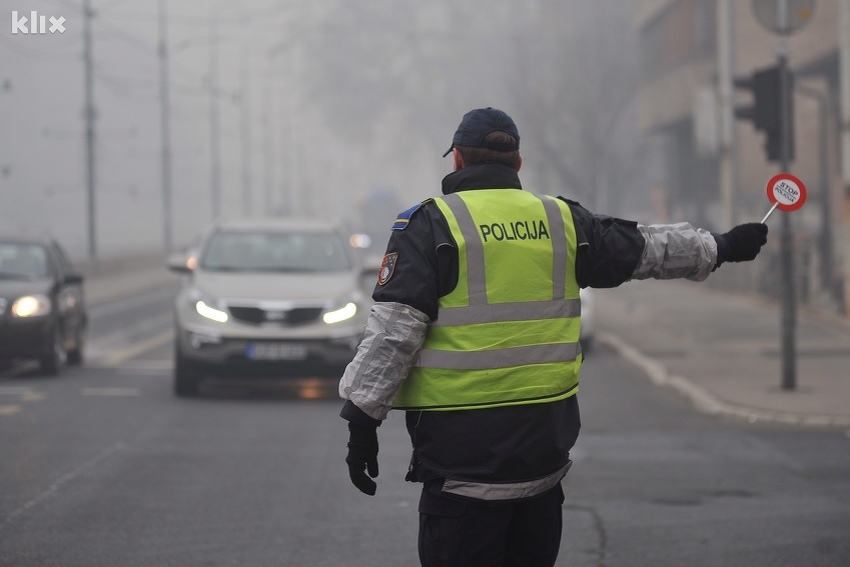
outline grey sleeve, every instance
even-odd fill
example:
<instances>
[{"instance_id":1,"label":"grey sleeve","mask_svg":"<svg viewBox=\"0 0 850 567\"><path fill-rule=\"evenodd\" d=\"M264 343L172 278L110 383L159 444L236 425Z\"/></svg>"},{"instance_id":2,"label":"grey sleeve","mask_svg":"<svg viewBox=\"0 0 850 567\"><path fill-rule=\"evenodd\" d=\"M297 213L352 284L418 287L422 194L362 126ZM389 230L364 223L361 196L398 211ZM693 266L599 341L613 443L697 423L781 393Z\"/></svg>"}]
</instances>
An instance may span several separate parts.
<instances>
[{"instance_id":1,"label":"grey sleeve","mask_svg":"<svg viewBox=\"0 0 850 567\"><path fill-rule=\"evenodd\" d=\"M363 335L353 359L346 368L339 384L339 394L341 398L349 400L370 417L381 420L385 418L402 383L407 377L415 358L425 341L429 320L425 314L405 304L390 302L378 302L373 305Z\"/></svg>"},{"instance_id":2,"label":"grey sleeve","mask_svg":"<svg viewBox=\"0 0 850 567\"><path fill-rule=\"evenodd\" d=\"M718 256L717 242L711 233L703 229L698 229L687 223L679 223L664 225L638 225L638 229L646 241L642 255L630 279L639 280L652 278L657 279L671 279L682 278L697 281L705 280L717 264Z\"/></svg>"}]
</instances>

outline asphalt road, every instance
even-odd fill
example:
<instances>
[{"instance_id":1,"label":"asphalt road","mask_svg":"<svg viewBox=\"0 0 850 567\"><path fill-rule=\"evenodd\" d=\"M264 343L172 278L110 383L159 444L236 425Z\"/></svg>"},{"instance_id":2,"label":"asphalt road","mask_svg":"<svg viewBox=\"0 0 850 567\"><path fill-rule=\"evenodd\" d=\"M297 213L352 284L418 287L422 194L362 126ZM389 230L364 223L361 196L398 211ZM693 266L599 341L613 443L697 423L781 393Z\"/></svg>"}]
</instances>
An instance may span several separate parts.
<instances>
[{"instance_id":1,"label":"asphalt road","mask_svg":"<svg viewBox=\"0 0 850 567\"><path fill-rule=\"evenodd\" d=\"M209 383L199 399L175 399L171 387L171 300L176 289L168 286L94 309L88 362L81 368L70 368L58 377L43 377L27 364L0 372L0 566L122 567L127 566L416 566L417 486L402 481L410 454L402 416L393 413L379 430L381 471L377 497L363 496L349 484L343 460L347 431L337 415L336 376L305 376L274 383ZM850 438L843 432L767 427L720 421L695 412L671 390L659 389L609 351L598 348L585 363L581 394L584 428L574 454L575 465L566 480L565 529L559 566L841 566L850 564Z\"/></svg>"}]
</instances>

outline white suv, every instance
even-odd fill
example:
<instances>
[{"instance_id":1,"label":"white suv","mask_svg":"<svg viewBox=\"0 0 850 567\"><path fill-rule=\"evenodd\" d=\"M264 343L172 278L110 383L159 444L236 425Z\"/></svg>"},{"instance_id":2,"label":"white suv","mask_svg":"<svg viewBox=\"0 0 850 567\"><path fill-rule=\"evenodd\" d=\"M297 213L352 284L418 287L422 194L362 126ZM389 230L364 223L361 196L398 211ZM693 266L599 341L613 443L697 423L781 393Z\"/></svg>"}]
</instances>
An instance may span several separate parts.
<instances>
[{"instance_id":1,"label":"white suv","mask_svg":"<svg viewBox=\"0 0 850 567\"><path fill-rule=\"evenodd\" d=\"M280 374L284 368L314 366L341 368L353 357L371 305L370 291L363 284L363 269L346 233L321 221L281 218L226 221L213 226L194 255L169 259L168 268L188 275L175 301L176 321L174 389L177 396L195 396L205 375L214 374L239 378Z\"/></svg>"}]
</instances>

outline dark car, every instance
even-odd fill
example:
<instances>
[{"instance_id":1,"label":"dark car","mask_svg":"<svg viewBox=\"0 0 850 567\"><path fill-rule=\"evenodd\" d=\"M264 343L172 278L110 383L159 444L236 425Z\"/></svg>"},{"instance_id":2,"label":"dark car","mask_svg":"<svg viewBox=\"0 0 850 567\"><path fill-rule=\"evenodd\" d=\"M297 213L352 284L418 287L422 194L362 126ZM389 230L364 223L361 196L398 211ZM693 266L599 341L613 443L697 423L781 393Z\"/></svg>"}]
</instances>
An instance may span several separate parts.
<instances>
[{"instance_id":1,"label":"dark car","mask_svg":"<svg viewBox=\"0 0 850 567\"><path fill-rule=\"evenodd\" d=\"M88 319L83 290L83 277L74 267L59 244L51 239L31 239L0 236L0 364L25 359L36 359L43 373L56 375L64 363L75 365L82 363L84 345Z\"/></svg>"}]
</instances>

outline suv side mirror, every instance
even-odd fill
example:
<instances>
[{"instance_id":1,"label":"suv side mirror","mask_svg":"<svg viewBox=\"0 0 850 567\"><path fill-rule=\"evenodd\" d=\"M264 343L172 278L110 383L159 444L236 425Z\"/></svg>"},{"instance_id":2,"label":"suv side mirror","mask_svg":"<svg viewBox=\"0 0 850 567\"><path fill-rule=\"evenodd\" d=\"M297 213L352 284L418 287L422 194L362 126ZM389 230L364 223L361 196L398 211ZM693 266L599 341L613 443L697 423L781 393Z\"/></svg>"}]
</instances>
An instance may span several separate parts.
<instances>
[{"instance_id":1,"label":"suv side mirror","mask_svg":"<svg viewBox=\"0 0 850 567\"><path fill-rule=\"evenodd\" d=\"M192 272L197 262L197 257L194 249L187 252L178 252L170 254L167 258L166 262L166 266L169 270L187 274Z\"/></svg>"}]
</instances>

